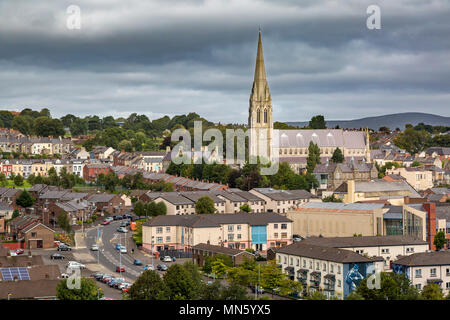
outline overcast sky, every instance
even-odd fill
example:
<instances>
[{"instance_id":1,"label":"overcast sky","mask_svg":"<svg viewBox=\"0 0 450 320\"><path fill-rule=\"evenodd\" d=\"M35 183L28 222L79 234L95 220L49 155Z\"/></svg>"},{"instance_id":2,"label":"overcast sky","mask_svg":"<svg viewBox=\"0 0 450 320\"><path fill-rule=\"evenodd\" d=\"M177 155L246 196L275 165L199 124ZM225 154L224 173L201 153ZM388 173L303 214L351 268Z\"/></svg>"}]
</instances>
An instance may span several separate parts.
<instances>
[{"instance_id":1,"label":"overcast sky","mask_svg":"<svg viewBox=\"0 0 450 320\"><path fill-rule=\"evenodd\" d=\"M308 121L313 115L322 114L329 120L351 119L400 112L427 112L450 117L450 0L389 0L385 1L345 0L334 1L316 0L157 0L0 0L0 109L19 110L28 107L39 109L47 106L56 117L70 113L80 116L91 115L125 117L134 112L146 114L150 119L194 112L212 121L226 123L246 123L256 55L258 30L261 25L266 69L274 107L275 121ZM374 4L381 8L381 30L370 30L366 28L367 7ZM81 30L67 28L67 8L76 4L81 10Z\"/></svg>"}]
</instances>

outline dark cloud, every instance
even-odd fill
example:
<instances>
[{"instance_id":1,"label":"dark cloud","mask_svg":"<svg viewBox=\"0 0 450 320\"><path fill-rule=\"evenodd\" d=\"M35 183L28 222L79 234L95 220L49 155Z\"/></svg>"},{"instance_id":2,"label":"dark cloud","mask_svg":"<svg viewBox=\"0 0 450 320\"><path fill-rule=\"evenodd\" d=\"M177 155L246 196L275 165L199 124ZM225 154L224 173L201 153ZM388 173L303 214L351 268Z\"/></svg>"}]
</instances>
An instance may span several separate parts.
<instances>
[{"instance_id":1,"label":"dark cloud","mask_svg":"<svg viewBox=\"0 0 450 320\"><path fill-rule=\"evenodd\" d=\"M152 118L190 112L196 112L213 121L246 123L256 52L257 28L262 25L264 52L269 83L273 99L275 119L282 121L305 120L320 112L330 119L348 119L394 112L423 111L449 116L450 58L450 6L447 0L375 1L348 0L344 2L317 0L300 1L226 0L155 1L83 0L24 1L0 0L0 105L6 108L49 107L57 117L68 113L125 116L132 112L145 113ZM372 3L381 7L382 30L366 29L366 9ZM77 4L82 12L82 30L66 29L67 6Z\"/></svg>"}]
</instances>

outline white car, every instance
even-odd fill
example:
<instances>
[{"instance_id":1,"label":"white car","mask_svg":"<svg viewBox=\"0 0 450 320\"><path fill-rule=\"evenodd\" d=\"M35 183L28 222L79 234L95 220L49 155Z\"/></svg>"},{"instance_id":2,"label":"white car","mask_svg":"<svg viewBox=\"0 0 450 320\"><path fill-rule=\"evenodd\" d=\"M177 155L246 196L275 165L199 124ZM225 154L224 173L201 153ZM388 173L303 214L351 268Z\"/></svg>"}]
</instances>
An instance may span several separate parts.
<instances>
[{"instance_id":1,"label":"white car","mask_svg":"<svg viewBox=\"0 0 450 320\"><path fill-rule=\"evenodd\" d=\"M131 287L131 283L127 282L123 282L119 284L118 289L122 290L122 289L126 288L130 288Z\"/></svg>"},{"instance_id":2,"label":"white car","mask_svg":"<svg viewBox=\"0 0 450 320\"><path fill-rule=\"evenodd\" d=\"M112 222L114 219L112 217L109 217L105 218L105 221Z\"/></svg>"},{"instance_id":3,"label":"white car","mask_svg":"<svg viewBox=\"0 0 450 320\"><path fill-rule=\"evenodd\" d=\"M172 258L169 256L165 256L163 260L163 262L172 262Z\"/></svg>"},{"instance_id":4,"label":"white car","mask_svg":"<svg viewBox=\"0 0 450 320\"><path fill-rule=\"evenodd\" d=\"M98 251L99 249L99 248L97 244L93 244L91 247L91 251Z\"/></svg>"},{"instance_id":5,"label":"white car","mask_svg":"<svg viewBox=\"0 0 450 320\"><path fill-rule=\"evenodd\" d=\"M117 230L119 232L126 233L129 231L124 227L119 227Z\"/></svg>"},{"instance_id":6,"label":"white car","mask_svg":"<svg viewBox=\"0 0 450 320\"><path fill-rule=\"evenodd\" d=\"M17 256L17 254L14 250L10 250L10 256L12 257L13 256Z\"/></svg>"},{"instance_id":7,"label":"white car","mask_svg":"<svg viewBox=\"0 0 450 320\"><path fill-rule=\"evenodd\" d=\"M70 261L67 263L67 267L69 268L76 269L78 268L81 269L85 269L86 267L85 265L75 261Z\"/></svg>"},{"instance_id":8,"label":"white car","mask_svg":"<svg viewBox=\"0 0 450 320\"><path fill-rule=\"evenodd\" d=\"M126 247L122 246L120 248L120 253L127 253L127 251Z\"/></svg>"}]
</instances>

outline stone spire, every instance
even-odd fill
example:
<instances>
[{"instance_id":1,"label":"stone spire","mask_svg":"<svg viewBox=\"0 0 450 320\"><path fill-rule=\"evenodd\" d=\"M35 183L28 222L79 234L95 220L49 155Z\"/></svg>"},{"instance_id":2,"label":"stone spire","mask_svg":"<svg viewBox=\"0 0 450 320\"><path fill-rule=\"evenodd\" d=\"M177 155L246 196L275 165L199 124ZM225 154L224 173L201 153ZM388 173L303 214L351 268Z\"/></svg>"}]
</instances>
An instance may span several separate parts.
<instances>
[{"instance_id":1,"label":"stone spire","mask_svg":"<svg viewBox=\"0 0 450 320\"><path fill-rule=\"evenodd\" d=\"M367 126L366 128L366 163L371 163L370 144L370 139L369 130Z\"/></svg>"},{"instance_id":2,"label":"stone spire","mask_svg":"<svg viewBox=\"0 0 450 320\"><path fill-rule=\"evenodd\" d=\"M266 77L266 74L263 53L261 35L261 29L259 29L259 33L257 53L255 69L254 80L251 98L257 101L266 101L270 99L270 95Z\"/></svg>"}]
</instances>

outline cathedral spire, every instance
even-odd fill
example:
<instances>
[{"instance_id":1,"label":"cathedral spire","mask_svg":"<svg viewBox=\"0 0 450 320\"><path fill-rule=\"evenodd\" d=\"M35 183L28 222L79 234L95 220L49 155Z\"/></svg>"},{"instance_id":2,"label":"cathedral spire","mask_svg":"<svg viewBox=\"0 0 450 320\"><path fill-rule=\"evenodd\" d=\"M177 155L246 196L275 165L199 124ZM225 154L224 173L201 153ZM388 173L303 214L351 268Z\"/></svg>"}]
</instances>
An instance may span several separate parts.
<instances>
[{"instance_id":1,"label":"cathedral spire","mask_svg":"<svg viewBox=\"0 0 450 320\"><path fill-rule=\"evenodd\" d=\"M270 95L266 78L266 74L265 67L263 52L261 36L261 29L259 29L258 45L256 61L254 78L252 94L252 98L258 101L262 101L270 99Z\"/></svg>"}]
</instances>

